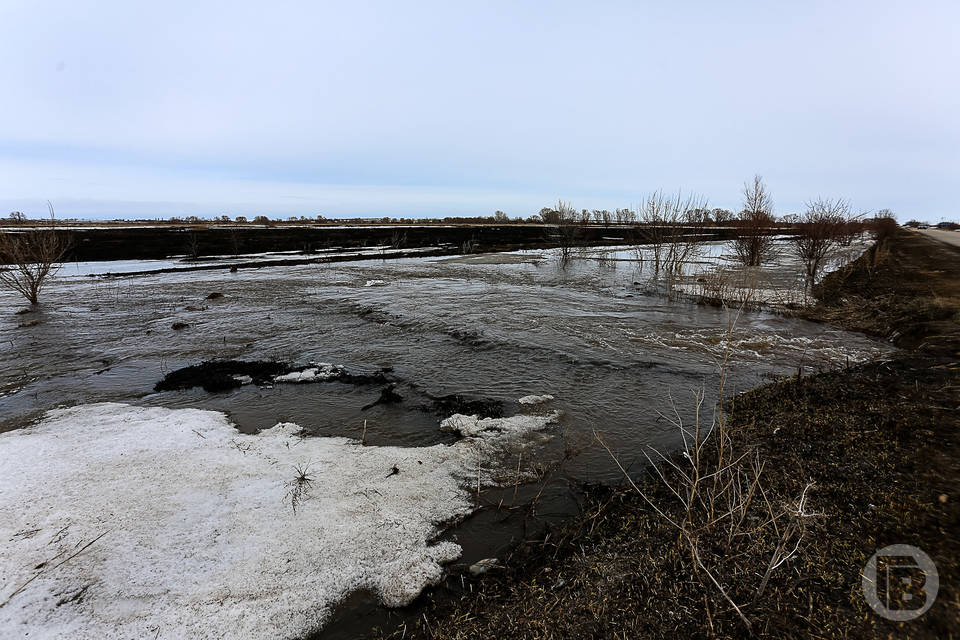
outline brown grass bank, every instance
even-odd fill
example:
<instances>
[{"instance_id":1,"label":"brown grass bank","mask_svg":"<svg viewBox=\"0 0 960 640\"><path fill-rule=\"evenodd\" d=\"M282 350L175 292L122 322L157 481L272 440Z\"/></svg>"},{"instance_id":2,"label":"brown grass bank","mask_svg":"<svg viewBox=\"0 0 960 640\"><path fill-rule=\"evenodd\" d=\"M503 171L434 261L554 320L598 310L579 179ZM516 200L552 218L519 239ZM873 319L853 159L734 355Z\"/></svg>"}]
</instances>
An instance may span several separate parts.
<instances>
[{"instance_id":1,"label":"brown grass bank","mask_svg":"<svg viewBox=\"0 0 960 640\"><path fill-rule=\"evenodd\" d=\"M943 243L914 231L900 230L877 243L856 261L827 276L814 290L820 304L806 315L812 319L818 319L889 340L899 347L932 355L940 355L956 359L960 354L960 248Z\"/></svg>"},{"instance_id":2,"label":"brown grass bank","mask_svg":"<svg viewBox=\"0 0 960 640\"><path fill-rule=\"evenodd\" d=\"M696 529L697 558L670 520L682 520L682 503L652 469L633 479L637 487L588 487L581 518L541 540L524 543L499 563L505 567L476 578L456 576L423 597L418 620L380 633L387 638L700 638L723 637L796 638L951 638L960 636L960 469L957 438L960 365L957 361L960 251L913 234L898 231L846 268L827 277L817 290L821 302L810 317L888 338L904 349L895 359L805 377L784 379L734 397L726 408L727 431L740 451L761 462L756 491L736 494L752 498L738 513L739 527L707 526ZM862 596L862 571L869 558L882 547L899 543L921 547L936 563L941 587L932 609L912 622L891 622L875 614ZM799 507L804 516L803 530L789 528L791 520L767 517Z\"/></svg>"}]
</instances>

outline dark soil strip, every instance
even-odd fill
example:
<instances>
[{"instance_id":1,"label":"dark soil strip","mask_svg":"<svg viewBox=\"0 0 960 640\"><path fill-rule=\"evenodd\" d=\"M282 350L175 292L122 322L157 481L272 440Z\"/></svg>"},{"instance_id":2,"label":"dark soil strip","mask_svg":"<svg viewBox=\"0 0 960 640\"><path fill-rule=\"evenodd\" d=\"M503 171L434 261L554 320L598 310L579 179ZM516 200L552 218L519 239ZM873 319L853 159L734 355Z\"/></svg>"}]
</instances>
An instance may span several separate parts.
<instances>
[{"instance_id":1,"label":"dark soil strip","mask_svg":"<svg viewBox=\"0 0 960 640\"><path fill-rule=\"evenodd\" d=\"M426 411L431 411L443 417L448 417L453 414L474 415L486 418L503 418L503 405L502 401L486 398L475 398L457 394L452 394L440 397L431 398L431 404L420 407Z\"/></svg>"},{"instance_id":2,"label":"dark soil strip","mask_svg":"<svg viewBox=\"0 0 960 640\"><path fill-rule=\"evenodd\" d=\"M633 479L650 503L633 488L589 487L582 517L540 540L523 543L499 563L507 568L477 577L455 576L419 599L417 613L398 628L379 630L378 638L700 638L723 637L798 638L947 638L960 636L960 541L960 468L957 443L960 375L957 353L960 251L902 231L884 241L851 266L827 278L820 288L821 302L814 317L887 337L909 351L892 360L801 378L792 377L739 395L728 405L729 431L738 448L763 460L763 491L749 511L745 534L730 538L723 527L704 528L697 542L700 564L667 518L681 520L683 507L651 470ZM863 596L861 571L874 552L890 544L913 544L928 553L939 570L939 594L930 611L912 622L891 622L873 613ZM790 538L789 547L799 540L796 554L770 573L769 582L761 589L762 579L785 536L782 528L763 522L764 504L790 505L810 482L806 506L811 515L804 535ZM909 588L922 602L922 576ZM618 452L630 460L640 452Z\"/></svg>"},{"instance_id":3,"label":"dark soil strip","mask_svg":"<svg viewBox=\"0 0 960 640\"><path fill-rule=\"evenodd\" d=\"M286 374L292 370L291 366L285 363L272 361L208 361L169 372L153 389L158 392L189 389L195 387L200 387L209 392L218 392L240 387L242 383L234 376L250 376L255 384L270 384L274 376Z\"/></svg>"},{"instance_id":4,"label":"dark soil strip","mask_svg":"<svg viewBox=\"0 0 960 640\"><path fill-rule=\"evenodd\" d=\"M231 361L208 361L176 370L169 373L155 385L154 390L158 392L189 389L195 387L200 387L209 392L224 391L240 387L244 384L238 378L249 377L254 385L274 384L274 377L311 368L310 366L294 367L288 363L273 361ZM386 383L389 370L381 369L368 373L352 373L340 367L335 367L335 376L316 382L333 381L357 385Z\"/></svg>"}]
</instances>

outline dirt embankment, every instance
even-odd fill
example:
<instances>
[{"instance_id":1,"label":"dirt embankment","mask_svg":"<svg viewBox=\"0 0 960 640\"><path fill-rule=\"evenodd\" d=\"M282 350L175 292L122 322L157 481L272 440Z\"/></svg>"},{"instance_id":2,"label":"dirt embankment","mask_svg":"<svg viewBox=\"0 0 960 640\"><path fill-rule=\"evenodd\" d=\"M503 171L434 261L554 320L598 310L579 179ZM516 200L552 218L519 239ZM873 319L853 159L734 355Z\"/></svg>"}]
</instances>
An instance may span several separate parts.
<instances>
[{"instance_id":1,"label":"dirt embankment","mask_svg":"<svg viewBox=\"0 0 960 640\"><path fill-rule=\"evenodd\" d=\"M876 244L855 262L827 276L814 291L820 303L809 313L810 317L889 340L899 347L924 353L954 357L960 356L960 247L951 246L912 231L898 231L895 235Z\"/></svg>"},{"instance_id":2,"label":"dirt embankment","mask_svg":"<svg viewBox=\"0 0 960 640\"><path fill-rule=\"evenodd\" d=\"M540 540L522 544L499 563L505 567L477 578L457 576L421 598L419 616L397 629L383 630L383 636L429 638L670 638L750 637L773 638L944 638L960 636L960 541L960 470L957 437L960 372L957 356L960 251L901 231L822 283L813 317L891 339L905 350L894 359L796 379L791 377L737 396L727 406L725 431L733 449L752 459L741 479L755 491L725 491L750 503L730 506L737 518L718 508L715 524L702 519L682 532L674 525L685 521L683 503L650 468L633 479L635 486L587 488L582 518ZM893 622L875 614L863 596L862 570L873 553L890 544L912 544L929 554L939 570L939 594L931 609L913 622ZM723 469L730 460L717 460L717 446L703 447L702 469ZM661 470L676 488L679 475L664 465ZM918 579L905 589L923 602ZM682 470L691 468L679 456L673 460ZM630 460L640 452L618 452Z\"/></svg>"}]
</instances>

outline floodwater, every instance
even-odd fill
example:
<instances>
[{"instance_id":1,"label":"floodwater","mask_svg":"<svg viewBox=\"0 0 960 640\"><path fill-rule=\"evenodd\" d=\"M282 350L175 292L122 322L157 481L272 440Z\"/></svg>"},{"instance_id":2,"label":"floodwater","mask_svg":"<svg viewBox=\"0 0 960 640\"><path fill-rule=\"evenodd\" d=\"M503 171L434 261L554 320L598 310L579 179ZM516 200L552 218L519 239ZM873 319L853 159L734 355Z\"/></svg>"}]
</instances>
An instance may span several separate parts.
<instances>
[{"instance_id":1,"label":"floodwater","mask_svg":"<svg viewBox=\"0 0 960 640\"><path fill-rule=\"evenodd\" d=\"M238 271L221 270L97 278L85 274L117 270L108 262L64 269L44 292L41 312L22 316L10 313L22 305L9 291L0 296L0 416L0 431L22 426L52 407L104 401L226 411L242 431L255 432L281 421L297 422L310 434L360 437L365 425L367 443L417 446L449 441L453 436L438 432L439 416L423 407L431 398L454 393L503 401L505 416L529 410L515 401L529 394L552 394L556 399L545 407L563 412L552 441L537 452L537 459L506 463L539 472L544 482L485 494L481 511L449 533L465 550L455 570L496 553L518 537L577 513L577 486L584 482L619 482L620 470L594 439L597 432L631 472L643 468L643 447L669 450L679 445L678 431L662 414L692 419L696 392L703 391L707 416L718 391L719 365L728 354L726 395L744 390L783 375L836 367L881 356L889 346L823 325L759 311L730 311L650 294L649 277L625 251L595 250L562 266L550 251L534 251L429 259L377 260ZM214 358L333 362L359 372L388 366L404 402L360 410L377 398L382 387L331 383L243 387L214 395L200 389L155 393L152 386L171 370ZM344 607L325 635L346 637L389 616L360 595ZM519 506L539 495L536 510ZM43 321L38 326L18 328L26 319ZM725 248L717 243L710 255L723 255ZM170 328L175 321L190 325L183 330ZM206 300L215 291L224 297Z\"/></svg>"}]
</instances>

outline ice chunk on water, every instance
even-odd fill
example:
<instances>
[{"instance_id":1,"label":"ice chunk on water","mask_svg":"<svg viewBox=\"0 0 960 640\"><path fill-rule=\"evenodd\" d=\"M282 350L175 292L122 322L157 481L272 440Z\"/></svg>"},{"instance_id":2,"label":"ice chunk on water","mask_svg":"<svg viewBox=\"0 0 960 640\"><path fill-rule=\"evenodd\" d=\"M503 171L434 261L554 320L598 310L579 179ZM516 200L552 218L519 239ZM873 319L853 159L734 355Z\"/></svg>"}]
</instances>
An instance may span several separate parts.
<instances>
[{"instance_id":1,"label":"ice chunk on water","mask_svg":"<svg viewBox=\"0 0 960 640\"><path fill-rule=\"evenodd\" d=\"M480 418L476 415L455 414L443 420L440 425L440 430L453 432L469 437L487 437L497 434L517 434L525 432L541 430L556 419L558 414L554 413L546 416L527 416L523 415L504 418Z\"/></svg>"},{"instance_id":2,"label":"ice chunk on water","mask_svg":"<svg viewBox=\"0 0 960 640\"><path fill-rule=\"evenodd\" d=\"M322 381L333 379L339 377L342 373L342 368L329 363L319 363L314 366L301 370L273 377L274 382L283 382L302 383Z\"/></svg>"},{"instance_id":3,"label":"ice chunk on water","mask_svg":"<svg viewBox=\"0 0 960 640\"><path fill-rule=\"evenodd\" d=\"M525 405L536 405L545 403L554 400L554 396L547 394L545 395L530 395L519 398L518 403Z\"/></svg>"}]
</instances>

